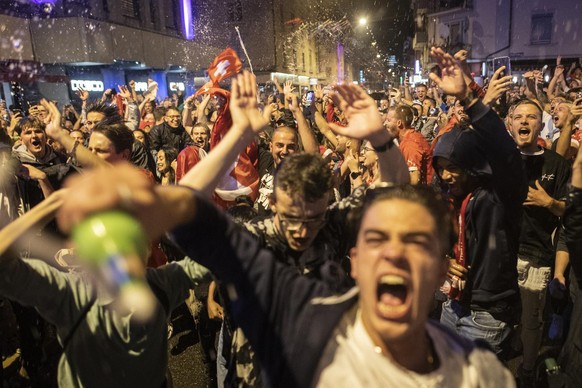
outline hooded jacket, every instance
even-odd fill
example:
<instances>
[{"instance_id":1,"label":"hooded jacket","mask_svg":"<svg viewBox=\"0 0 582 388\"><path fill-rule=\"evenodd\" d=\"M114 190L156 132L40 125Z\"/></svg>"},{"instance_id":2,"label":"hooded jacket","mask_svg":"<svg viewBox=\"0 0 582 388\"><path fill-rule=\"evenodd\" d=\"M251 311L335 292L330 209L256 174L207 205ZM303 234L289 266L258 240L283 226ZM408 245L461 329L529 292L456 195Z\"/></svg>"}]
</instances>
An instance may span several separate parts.
<instances>
[{"instance_id":1,"label":"hooded jacket","mask_svg":"<svg viewBox=\"0 0 582 388\"><path fill-rule=\"evenodd\" d=\"M45 145L47 150L42 158L38 158L28 151L27 147L23 144L13 146L12 155L21 163L30 165L44 172L55 190L60 189L63 181L70 174L78 171L72 164L66 163L66 156L55 152L50 146ZM22 196L25 208L26 212L45 198L37 182L22 179L18 179L20 194Z\"/></svg>"},{"instance_id":2,"label":"hooded jacket","mask_svg":"<svg viewBox=\"0 0 582 388\"><path fill-rule=\"evenodd\" d=\"M473 126L464 130L457 126L441 137L434 151L433 162L436 169L438 158L445 158L477 179L479 183L472 192L465 214L466 267L468 268L467 283L460 303L473 310L487 311L497 319L506 322L512 322L520 317L515 311L519 306L519 293L516 268L522 208L522 204L527 195L527 179L521 158L515 143L508 133L503 123L496 113L479 101L467 110ZM463 198L455 198L457 203Z\"/></svg>"}]
</instances>

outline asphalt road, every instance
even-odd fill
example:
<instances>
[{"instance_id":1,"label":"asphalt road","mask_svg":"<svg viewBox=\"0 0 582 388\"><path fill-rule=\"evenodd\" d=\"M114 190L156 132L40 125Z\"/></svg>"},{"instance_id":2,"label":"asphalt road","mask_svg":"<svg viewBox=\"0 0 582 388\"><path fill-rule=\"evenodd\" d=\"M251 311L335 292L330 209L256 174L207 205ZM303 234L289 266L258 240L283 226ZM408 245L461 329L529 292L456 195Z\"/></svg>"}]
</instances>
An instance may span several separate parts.
<instances>
[{"instance_id":1,"label":"asphalt road","mask_svg":"<svg viewBox=\"0 0 582 388\"><path fill-rule=\"evenodd\" d=\"M203 361L202 349L199 342L198 335L194 321L190 313L186 307L183 305L174 311L172 320L173 326L173 334L169 342L169 366L172 377L173 388L206 388L208 385L208 379L205 365Z\"/></svg>"}]
</instances>

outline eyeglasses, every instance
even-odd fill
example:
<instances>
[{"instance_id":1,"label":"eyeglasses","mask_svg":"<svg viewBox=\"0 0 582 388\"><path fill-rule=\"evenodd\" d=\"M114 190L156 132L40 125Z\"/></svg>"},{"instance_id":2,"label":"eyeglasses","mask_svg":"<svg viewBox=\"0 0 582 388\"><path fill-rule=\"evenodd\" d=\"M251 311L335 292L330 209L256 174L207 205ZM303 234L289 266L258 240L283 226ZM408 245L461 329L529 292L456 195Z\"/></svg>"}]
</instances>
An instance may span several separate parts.
<instances>
[{"instance_id":1,"label":"eyeglasses","mask_svg":"<svg viewBox=\"0 0 582 388\"><path fill-rule=\"evenodd\" d=\"M282 226L287 230L291 232L296 232L304 227L308 229L316 229L322 227L326 220L326 214L324 214L315 218L306 219L296 218L290 218L280 215L278 216Z\"/></svg>"}]
</instances>

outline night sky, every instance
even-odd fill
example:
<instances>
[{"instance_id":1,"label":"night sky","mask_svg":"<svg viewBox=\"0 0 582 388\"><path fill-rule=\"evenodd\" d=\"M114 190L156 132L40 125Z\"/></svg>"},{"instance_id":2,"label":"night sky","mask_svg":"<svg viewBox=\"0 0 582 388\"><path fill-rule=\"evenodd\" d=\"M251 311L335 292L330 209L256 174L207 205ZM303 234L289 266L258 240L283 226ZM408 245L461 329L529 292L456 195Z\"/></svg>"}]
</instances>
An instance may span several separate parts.
<instances>
[{"instance_id":1,"label":"night sky","mask_svg":"<svg viewBox=\"0 0 582 388\"><path fill-rule=\"evenodd\" d=\"M378 47L380 52L395 55L399 60L402 54L403 45L406 38L413 35L413 14L411 8L410 0L361 0L353 2L354 14L366 16L371 30L378 43Z\"/></svg>"}]
</instances>

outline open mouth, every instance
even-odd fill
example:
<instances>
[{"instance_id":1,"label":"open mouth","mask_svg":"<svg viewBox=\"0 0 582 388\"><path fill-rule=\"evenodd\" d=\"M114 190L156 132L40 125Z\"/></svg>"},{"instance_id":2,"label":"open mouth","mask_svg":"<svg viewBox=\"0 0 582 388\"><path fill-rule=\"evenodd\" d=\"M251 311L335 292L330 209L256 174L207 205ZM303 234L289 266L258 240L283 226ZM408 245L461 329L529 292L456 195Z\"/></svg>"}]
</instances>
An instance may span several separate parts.
<instances>
[{"instance_id":1,"label":"open mouth","mask_svg":"<svg viewBox=\"0 0 582 388\"><path fill-rule=\"evenodd\" d=\"M409 292L409 288L406 281L402 276L391 274L389 275L383 275L379 280L377 287L377 307L380 314L385 318L393 319L402 317L406 312L408 308Z\"/></svg>"},{"instance_id":2,"label":"open mouth","mask_svg":"<svg viewBox=\"0 0 582 388\"><path fill-rule=\"evenodd\" d=\"M31 144L36 147L39 147L41 144L39 140L37 139L33 139L32 141L31 139Z\"/></svg>"},{"instance_id":3,"label":"open mouth","mask_svg":"<svg viewBox=\"0 0 582 388\"><path fill-rule=\"evenodd\" d=\"M518 135L521 137L526 137L530 135L531 131L529 128L520 128L518 131Z\"/></svg>"}]
</instances>

